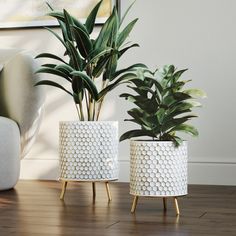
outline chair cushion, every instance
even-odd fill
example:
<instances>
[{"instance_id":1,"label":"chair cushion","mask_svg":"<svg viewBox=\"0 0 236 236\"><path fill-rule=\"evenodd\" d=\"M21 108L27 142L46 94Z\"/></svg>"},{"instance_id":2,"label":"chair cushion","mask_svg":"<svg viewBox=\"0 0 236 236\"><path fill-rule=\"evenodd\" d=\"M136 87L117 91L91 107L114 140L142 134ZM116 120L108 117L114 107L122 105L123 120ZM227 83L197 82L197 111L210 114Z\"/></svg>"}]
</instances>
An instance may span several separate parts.
<instances>
[{"instance_id":1,"label":"chair cushion","mask_svg":"<svg viewBox=\"0 0 236 236\"><path fill-rule=\"evenodd\" d=\"M3 69L0 75L0 115L7 117L15 121L18 125L20 130L21 138L21 142L22 158L26 155L33 142L38 131L39 125L40 125L43 112L43 106L45 97L44 93L44 89L40 86L35 87L34 85L36 81L40 79L40 75L34 74L38 66L32 56L28 53L23 51L14 53L13 54L11 50L11 56L5 61L0 61L3 65ZM6 51L3 52L7 55ZM1 49L0 52L1 55Z\"/></svg>"}]
</instances>

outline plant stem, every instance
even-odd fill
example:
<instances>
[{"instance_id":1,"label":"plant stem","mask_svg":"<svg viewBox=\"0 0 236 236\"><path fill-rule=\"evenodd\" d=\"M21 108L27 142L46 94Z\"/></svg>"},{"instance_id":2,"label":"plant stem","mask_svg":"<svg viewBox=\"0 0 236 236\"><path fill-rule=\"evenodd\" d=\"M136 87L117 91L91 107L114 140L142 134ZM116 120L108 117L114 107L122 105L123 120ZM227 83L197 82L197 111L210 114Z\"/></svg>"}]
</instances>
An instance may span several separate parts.
<instances>
[{"instance_id":1,"label":"plant stem","mask_svg":"<svg viewBox=\"0 0 236 236\"><path fill-rule=\"evenodd\" d=\"M92 120L93 106L93 99L90 99L89 108L89 120Z\"/></svg>"},{"instance_id":2,"label":"plant stem","mask_svg":"<svg viewBox=\"0 0 236 236\"><path fill-rule=\"evenodd\" d=\"M87 111L88 121L89 119L89 109L88 96L87 91L85 91L85 95L86 105Z\"/></svg>"},{"instance_id":3,"label":"plant stem","mask_svg":"<svg viewBox=\"0 0 236 236\"><path fill-rule=\"evenodd\" d=\"M98 109L96 119L98 121L100 114L102 106L104 101L104 96L100 101L98 107ZM107 87L108 83L108 81L107 80L103 80L102 82L102 86L101 90L102 90Z\"/></svg>"},{"instance_id":4,"label":"plant stem","mask_svg":"<svg viewBox=\"0 0 236 236\"><path fill-rule=\"evenodd\" d=\"M81 120L81 116L77 105L75 102L75 106L78 114L79 120Z\"/></svg>"},{"instance_id":5,"label":"plant stem","mask_svg":"<svg viewBox=\"0 0 236 236\"><path fill-rule=\"evenodd\" d=\"M81 117L81 121L85 121L84 120L83 107L81 102L80 101L79 105Z\"/></svg>"}]
</instances>

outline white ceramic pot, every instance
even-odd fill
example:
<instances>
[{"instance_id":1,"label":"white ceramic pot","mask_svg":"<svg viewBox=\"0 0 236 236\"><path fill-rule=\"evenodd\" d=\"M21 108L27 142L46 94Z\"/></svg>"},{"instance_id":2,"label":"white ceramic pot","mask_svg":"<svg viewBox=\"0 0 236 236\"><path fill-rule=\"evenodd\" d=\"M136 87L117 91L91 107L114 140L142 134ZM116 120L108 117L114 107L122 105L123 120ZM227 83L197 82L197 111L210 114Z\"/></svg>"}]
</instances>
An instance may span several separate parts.
<instances>
[{"instance_id":1,"label":"white ceramic pot","mask_svg":"<svg viewBox=\"0 0 236 236\"><path fill-rule=\"evenodd\" d=\"M187 142L183 142L182 146L175 147L174 143L170 141L154 141L130 140L130 154L131 158L130 169L130 194L138 196L151 196L155 197L182 196L187 194Z\"/></svg>"},{"instance_id":2,"label":"white ceramic pot","mask_svg":"<svg viewBox=\"0 0 236 236\"><path fill-rule=\"evenodd\" d=\"M108 121L67 121L65 122L60 122L59 128L60 138L59 136L60 170L60 179L63 180L85 181L114 180L118 179L118 122Z\"/></svg>"}]
</instances>

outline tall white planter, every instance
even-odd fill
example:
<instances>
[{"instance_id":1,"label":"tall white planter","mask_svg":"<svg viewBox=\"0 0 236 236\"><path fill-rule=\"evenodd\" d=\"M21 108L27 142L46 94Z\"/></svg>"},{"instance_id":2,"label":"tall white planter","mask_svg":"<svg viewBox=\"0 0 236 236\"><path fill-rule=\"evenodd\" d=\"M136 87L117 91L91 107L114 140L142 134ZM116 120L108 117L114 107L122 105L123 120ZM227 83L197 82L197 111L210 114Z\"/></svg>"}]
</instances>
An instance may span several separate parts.
<instances>
[{"instance_id":1,"label":"tall white planter","mask_svg":"<svg viewBox=\"0 0 236 236\"><path fill-rule=\"evenodd\" d=\"M118 179L118 122L108 121L85 121L81 122L77 121L68 121L64 122L60 122L59 133L59 140L60 166L60 179L66 181L109 181Z\"/></svg>"},{"instance_id":2,"label":"tall white planter","mask_svg":"<svg viewBox=\"0 0 236 236\"><path fill-rule=\"evenodd\" d=\"M130 167L130 194L137 196L142 196L165 197L176 196L174 197L185 195L187 194L187 142L183 142L182 146L176 147L173 142L163 141L144 141L132 140L130 143L131 164Z\"/></svg>"}]
</instances>

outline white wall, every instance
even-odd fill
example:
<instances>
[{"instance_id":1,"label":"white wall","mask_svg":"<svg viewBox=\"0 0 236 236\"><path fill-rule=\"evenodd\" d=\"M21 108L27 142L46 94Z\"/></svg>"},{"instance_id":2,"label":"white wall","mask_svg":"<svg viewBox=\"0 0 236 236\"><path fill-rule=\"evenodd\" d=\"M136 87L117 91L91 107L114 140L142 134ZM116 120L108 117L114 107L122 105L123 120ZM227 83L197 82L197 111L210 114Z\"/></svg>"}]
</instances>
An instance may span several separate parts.
<instances>
[{"instance_id":1,"label":"white wall","mask_svg":"<svg viewBox=\"0 0 236 236\"><path fill-rule=\"evenodd\" d=\"M236 185L236 161L235 157L236 151L235 125L236 115L234 107L236 96L234 92L236 85L236 71L234 70L236 61L236 16L235 12L236 6L236 1L232 0L145 0L137 0L127 20L138 17L139 21L130 38L133 42L138 42L142 48L132 50L122 62L120 66L138 62L143 62L152 68L166 64L174 64L179 68L190 68L185 77L193 80L192 86L202 88L207 92L208 98L203 101L204 106L199 112L200 118L194 122L199 129L201 136L197 139L191 139L189 143L189 183L216 184ZM45 118L37 141L32 150L22 163L21 178L56 178L57 174L58 157L57 153L58 145L58 120L76 120L76 114L72 103L68 97L62 93L50 88L48 94ZM0 30L0 41L1 47L16 47L29 49L38 52L55 52L62 55L62 51L60 45L49 33L42 29L34 29L32 30ZM120 134L130 127L130 123L124 125L123 119L127 117L126 112L130 105L116 96L124 89L120 89L108 96L103 119L120 120ZM129 156L128 142L123 142L120 146L121 181L128 181ZM132 1L121 0L123 12Z\"/></svg>"}]
</instances>

